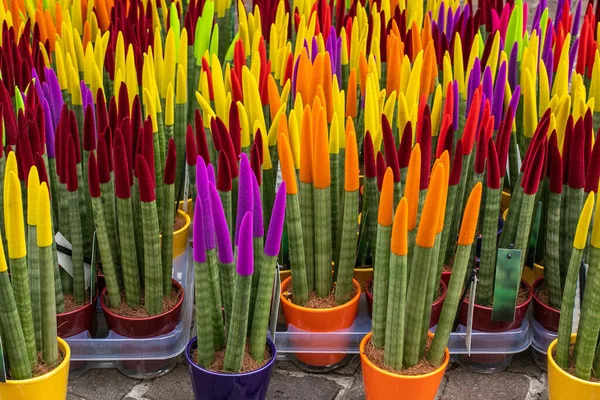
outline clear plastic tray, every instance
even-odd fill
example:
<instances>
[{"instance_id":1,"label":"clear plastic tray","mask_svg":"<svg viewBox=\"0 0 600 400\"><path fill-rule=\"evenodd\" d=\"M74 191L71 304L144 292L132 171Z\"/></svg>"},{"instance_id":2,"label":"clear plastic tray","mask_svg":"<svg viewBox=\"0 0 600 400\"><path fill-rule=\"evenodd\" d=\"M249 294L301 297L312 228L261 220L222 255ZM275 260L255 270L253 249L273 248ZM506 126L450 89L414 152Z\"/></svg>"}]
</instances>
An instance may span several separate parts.
<instances>
[{"instance_id":1,"label":"clear plastic tray","mask_svg":"<svg viewBox=\"0 0 600 400\"><path fill-rule=\"evenodd\" d=\"M193 302L193 270L189 245L185 252L173 260L173 277L181 283L184 288L185 294L181 321L172 332L154 338L138 339L129 338L118 335L108 329L99 302L97 306L97 311L94 323L97 337L91 337L89 332L84 332L78 335L65 339L71 348L71 358L70 373L71 377L80 375L93 368L116 368L129 377L141 379L149 379L165 374L175 367L179 355L183 353L189 340L192 320Z\"/></svg>"},{"instance_id":2,"label":"clear plastic tray","mask_svg":"<svg viewBox=\"0 0 600 400\"><path fill-rule=\"evenodd\" d=\"M544 328L536 321L532 318L531 322L532 330L532 357L539 367L546 371L547 369L547 350L552 341L556 339L558 335L557 332L549 331Z\"/></svg>"},{"instance_id":3,"label":"clear plastic tray","mask_svg":"<svg viewBox=\"0 0 600 400\"><path fill-rule=\"evenodd\" d=\"M360 340L371 330L371 320L368 315L365 295L360 298L358 314L354 324L348 329L333 332L323 333L308 332L299 329L290 324L286 324L282 315L280 313L275 338L278 353L278 359L289 359L293 353L340 353L355 354L359 353ZM515 354L526 350L530 345L532 340L531 327L529 322L526 318L521 327L505 332L492 333L473 331L471 335L471 348L469 353L466 346L466 335L464 326L460 325L456 332L451 333L448 345L449 350L452 355L474 355ZM436 331L434 326L430 331Z\"/></svg>"}]
</instances>

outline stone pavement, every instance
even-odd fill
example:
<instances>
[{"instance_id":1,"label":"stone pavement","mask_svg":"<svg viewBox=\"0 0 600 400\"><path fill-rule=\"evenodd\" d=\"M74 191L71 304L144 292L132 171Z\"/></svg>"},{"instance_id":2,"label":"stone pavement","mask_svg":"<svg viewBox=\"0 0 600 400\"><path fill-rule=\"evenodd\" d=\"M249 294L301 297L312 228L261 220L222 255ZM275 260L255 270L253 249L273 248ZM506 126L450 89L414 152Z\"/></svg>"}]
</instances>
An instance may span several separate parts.
<instances>
[{"instance_id":1,"label":"stone pavement","mask_svg":"<svg viewBox=\"0 0 600 400\"><path fill-rule=\"evenodd\" d=\"M487 375L472 373L456 365L449 366L438 393L438 400L468 400L547 400L546 375L532 360L530 350L515 356L510 367L506 371ZM187 367L184 360L170 373L156 379L143 381L128 378L115 369L103 369L91 370L79 378L70 380L67 400L180 400L194 399L192 391ZM272 400L351 400L364 399L364 391L358 354L344 367L327 374L312 374L303 372L290 361L277 361L272 378L267 399Z\"/></svg>"}]
</instances>

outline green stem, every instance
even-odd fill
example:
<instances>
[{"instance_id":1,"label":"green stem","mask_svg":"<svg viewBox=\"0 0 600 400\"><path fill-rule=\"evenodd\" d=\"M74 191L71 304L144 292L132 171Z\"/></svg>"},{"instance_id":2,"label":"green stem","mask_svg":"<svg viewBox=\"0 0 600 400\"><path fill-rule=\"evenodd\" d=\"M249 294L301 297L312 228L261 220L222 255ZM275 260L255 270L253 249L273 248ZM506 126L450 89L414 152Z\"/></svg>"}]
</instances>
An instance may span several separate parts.
<instances>
[{"instance_id":1,"label":"green stem","mask_svg":"<svg viewBox=\"0 0 600 400\"><path fill-rule=\"evenodd\" d=\"M128 249L121 253L121 259L126 302L131 307L136 307L140 305L140 280L133 218L132 203L131 198L122 199L117 197L118 233L118 237L121 249ZM117 303L116 306L121 303Z\"/></svg>"},{"instance_id":2,"label":"green stem","mask_svg":"<svg viewBox=\"0 0 600 400\"><path fill-rule=\"evenodd\" d=\"M115 268L115 263L112 254L111 246L101 198L92 198L92 206L97 236L102 262L103 270L105 278L110 304L116 307L120 304L121 299L120 288Z\"/></svg>"},{"instance_id":3,"label":"green stem","mask_svg":"<svg viewBox=\"0 0 600 400\"><path fill-rule=\"evenodd\" d=\"M37 242L37 227L34 225L27 225L28 229L27 244L27 256L29 280L30 297L32 314L35 336L36 348L38 352L42 350L42 335L41 314L40 269Z\"/></svg>"},{"instance_id":4,"label":"green stem","mask_svg":"<svg viewBox=\"0 0 600 400\"><path fill-rule=\"evenodd\" d=\"M252 277L239 275L236 274L233 300L232 315L230 322L230 328L227 337L227 343L223 367L224 370L236 373L241 370L247 334L250 293L251 291Z\"/></svg>"},{"instance_id":5,"label":"green stem","mask_svg":"<svg viewBox=\"0 0 600 400\"><path fill-rule=\"evenodd\" d=\"M338 272L337 277L335 295L335 300L337 304L343 304L347 302L351 299L353 284L352 280L353 278L354 267L356 263L357 240L356 237L356 217L358 214L358 199L359 195L358 190L350 192L344 190L344 210L342 224Z\"/></svg>"},{"instance_id":6,"label":"green stem","mask_svg":"<svg viewBox=\"0 0 600 400\"><path fill-rule=\"evenodd\" d=\"M55 286L55 267L52 246L46 246L42 247L38 247L40 271L40 277L44 284L40 286L41 294L41 306L42 344L42 353L44 361L48 366L53 366L58 360L57 327L55 296L56 289Z\"/></svg>"},{"instance_id":7,"label":"green stem","mask_svg":"<svg viewBox=\"0 0 600 400\"><path fill-rule=\"evenodd\" d=\"M305 304L308 300L307 271L307 267L305 263L305 251L303 237L302 225L300 219L300 207L297 194L286 194L286 228L288 233L289 253L292 278L292 282L293 300L294 304L301 306Z\"/></svg>"},{"instance_id":8,"label":"green stem","mask_svg":"<svg viewBox=\"0 0 600 400\"><path fill-rule=\"evenodd\" d=\"M29 347L26 343L24 334L17 309L16 302L9 276L7 271L1 271L0 276L0 326L2 335L3 345L7 354L10 367L11 377L16 380L28 379L32 377L32 366L29 355Z\"/></svg>"},{"instance_id":9,"label":"green stem","mask_svg":"<svg viewBox=\"0 0 600 400\"><path fill-rule=\"evenodd\" d=\"M165 207L164 210L162 222L163 229L162 233L161 250L162 277L163 281L163 295L167 296L171 293L172 287L171 279L172 275L173 255L173 229L175 217L172 207ZM163 186L165 203L169 205L174 203L174 192L175 184L168 184Z\"/></svg>"},{"instance_id":10,"label":"green stem","mask_svg":"<svg viewBox=\"0 0 600 400\"><path fill-rule=\"evenodd\" d=\"M78 204L79 191L68 192L68 198L71 205L68 210L69 214L70 231L71 235L70 239L72 247L73 282L73 293L74 299L77 304L85 304L86 300L86 293L84 267L84 246L82 230L82 222L79 207L73 206L73 204Z\"/></svg>"},{"instance_id":11,"label":"green stem","mask_svg":"<svg viewBox=\"0 0 600 400\"><path fill-rule=\"evenodd\" d=\"M300 213L301 227L304 249L304 260L306 267L306 275L308 290L315 290L315 270L314 247L315 228L314 227L314 198L313 187L311 183L299 181L300 207Z\"/></svg>"},{"instance_id":12,"label":"green stem","mask_svg":"<svg viewBox=\"0 0 600 400\"><path fill-rule=\"evenodd\" d=\"M493 290L496 262L498 221L501 193L501 189L497 189L486 187L486 200L484 204L482 230L482 237L481 256L479 272L479 279L477 295L477 304L484 306L491 306L493 295Z\"/></svg>"},{"instance_id":13,"label":"green stem","mask_svg":"<svg viewBox=\"0 0 600 400\"><path fill-rule=\"evenodd\" d=\"M410 316L406 311L408 307L406 294L407 292L407 257L397 255L393 253L390 255L389 270L389 294L387 304L387 325L392 329L386 329L385 334L384 363L396 370L401 370L409 341L408 342L409 326L404 324L409 322Z\"/></svg>"},{"instance_id":14,"label":"green stem","mask_svg":"<svg viewBox=\"0 0 600 400\"><path fill-rule=\"evenodd\" d=\"M149 202L141 202L142 227L144 250L144 258L145 308L150 316L157 315L163 312L163 293L160 243L159 234L157 210L155 201Z\"/></svg>"},{"instance_id":15,"label":"green stem","mask_svg":"<svg viewBox=\"0 0 600 400\"><path fill-rule=\"evenodd\" d=\"M210 278L212 301L212 306L211 306L213 318L213 334L215 350L218 350L222 348L225 342L223 327L222 303L221 299L220 280L217 262L217 255L215 249L207 250L207 263L210 274Z\"/></svg>"},{"instance_id":16,"label":"green stem","mask_svg":"<svg viewBox=\"0 0 600 400\"><path fill-rule=\"evenodd\" d=\"M386 328L386 324L388 312L388 287L393 290L399 289L397 280L392 285L390 274L390 248L392 227L378 224L378 226L374 264L373 296L372 327L372 337L373 345L377 348L383 347L385 343L387 333ZM393 277L396 279L397 275Z\"/></svg>"},{"instance_id":17,"label":"green stem","mask_svg":"<svg viewBox=\"0 0 600 400\"><path fill-rule=\"evenodd\" d=\"M195 278L195 294L197 305L195 308L195 324L197 332L197 344L198 364L202 366L207 367L213 363L214 357L213 331L212 318L212 308L208 305L212 303L210 280L210 273L207 263L202 263L194 262Z\"/></svg>"},{"instance_id":18,"label":"green stem","mask_svg":"<svg viewBox=\"0 0 600 400\"><path fill-rule=\"evenodd\" d=\"M16 303L16 307L21 325L24 338L27 347L27 351L31 369L37 365L37 354L35 338L30 295L29 280L27 268L27 258L23 257L18 259L10 259L11 273L11 279L12 287Z\"/></svg>"},{"instance_id":19,"label":"green stem","mask_svg":"<svg viewBox=\"0 0 600 400\"><path fill-rule=\"evenodd\" d=\"M560 310L562 293L561 289L560 268L560 232L561 220L560 207L562 194L558 193L548 192L548 206L546 240L544 259L545 263L544 276L544 281L549 291L549 306Z\"/></svg>"},{"instance_id":20,"label":"green stem","mask_svg":"<svg viewBox=\"0 0 600 400\"><path fill-rule=\"evenodd\" d=\"M274 275L275 277L273 266L276 266L277 256L269 257L263 253L262 262L258 266L260 270L260 276L258 288L254 305L254 310L250 335L250 346L251 354L255 361L261 363L264 361L264 356L265 344L268 331L269 314L271 307L271 303L273 291Z\"/></svg>"},{"instance_id":21,"label":"green stem","mask_svg":"<svg viewBox=\"0 0 600 400\"><path fill-rule=\"evenodd\" d=\"M314 189L315 219L315 229L314 233L315 243L315 285L316 293L321 299L326 297L331 293L332 274L332 267L331 263L332 259L331 238L331 231L330 226L331 222L330 205L330 187Z\"/></svg>"}]
</instances>

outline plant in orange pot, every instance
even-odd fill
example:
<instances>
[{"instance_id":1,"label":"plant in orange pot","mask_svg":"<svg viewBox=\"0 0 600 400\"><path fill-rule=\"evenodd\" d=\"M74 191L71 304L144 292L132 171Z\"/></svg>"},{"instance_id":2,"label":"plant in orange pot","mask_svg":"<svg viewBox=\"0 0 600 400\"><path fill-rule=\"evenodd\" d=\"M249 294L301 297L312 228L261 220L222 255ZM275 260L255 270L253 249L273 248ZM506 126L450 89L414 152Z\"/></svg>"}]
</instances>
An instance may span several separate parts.
<instances>
[{"instance_id":1,"label":"plant in orange pot","mask_svg":"<svg viewBox=\"0 0 600 400\"><path fill-rule=\"evenodd\" d=\"M278 148L283 178L287 189L286 218L291 266L291 277L283 281L280 296L283 312L287 323L303 331L316 332L333 332L350 327L356 317L361 290L359 284L352 276L356 260L356 218L358 214L359 173L357 145L354 131L347 134L344 167L344 189L342 193L342 212L340 220L338 247L332 251L330 175L330 167L327 123L325 109L316 104L312 110L307 106L303 112L302 121L303 132L300 145L301 163L298 185L288 136L279 134ZM321 369L333 367L345 358L345 354L317 353L299 353L295 356L300 363ZM332 263L334 259L339 260L336 266L337 274L333 278ZM335 343L336 347L343 347L343 343ZM337 140L337 134L333 133L332 140ZM313 125L315 128L313 146Z\"/></svg>"},{"instance_id":2,"label":"plant in orange pot","mask_svg":"<svg viewBox=\"0 0 600 400\"><path fill-rule=\"evenodd\" d=\"M371 400L388 399L434 399L449 360L447 345L463 286L478 218L482 189L481 183L476 184L468 198L460 231L453 273L449 282L449 287L435 335L428 334L429 311L433 300L434 288L438 278L436 260L439 254L438 247L441 235L437 228L445 210L445 203L438 199L444 199L448 188L448 177L445 166L440 162L435 162L416 234L414 247L410 245L409 228L411 220L418 204L410 204L417 199L409 197L402 198L395 212L390 244L389 263L377 267L386 268L389 274L388 281L375 280L374 293L375 302L382 304L381 314L385 316L379 323L374 320L373 331L364 337L359 346L366 398Z\"/></svg>"}]
</instances>

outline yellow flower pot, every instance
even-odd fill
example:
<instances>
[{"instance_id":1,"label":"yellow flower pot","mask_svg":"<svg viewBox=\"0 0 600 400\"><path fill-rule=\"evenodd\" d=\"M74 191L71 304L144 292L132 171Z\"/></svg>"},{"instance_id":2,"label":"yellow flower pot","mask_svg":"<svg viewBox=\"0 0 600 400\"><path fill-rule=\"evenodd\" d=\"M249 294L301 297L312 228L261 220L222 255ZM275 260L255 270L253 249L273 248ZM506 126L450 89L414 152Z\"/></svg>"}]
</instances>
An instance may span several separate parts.
<instances>
[{"instance_id":1,"label":"yellow flower pot","mask_svg":"<svg viewBox=\"0 0 600 400\"><path fill-rule=\"evenodd\" d=\"M187 214L189 215L190 219L193 219L194 211L194 205L192 197L187 200ZM178 209L181 210L183 210L184 201L179 201L178 205Z\"/></svg>"},{"instance_id":2,"label":"yellow flower pot","mask_svg":"<svg viewBox=\"0 0 600 400\"><path fill-rule=\"evenodd\" d=\"M504 212L504 210L508 209L511 199L511 195L509 192L503 191L502 190L501 199L501 212Z\"/></svg>"},{"instance_id":3,"label":"yellow flower pot","mask_svg":"<svg viewBox=\"0 0 600 400\"><path fill-rule=\"evenodd\" d=\"M178 214L185 218L185 223L183 227L173 233L173 259L180 255L184 253L187 246L189 234L189 230L191 221L190 216L182 211L183 210L178 210Z\"/></svg>"},{"instance_id":4,"label":"yellow flower pot","mask_svg":"<svg viewBox=\"0 0 600 400\"><path fill-rule=\"evenodd\" d=\"M575 399L596 400L600 400L600 383L595 383L583 380L569 374L557 365L553 358L553 352L559 339L555 339L550 345L547 352L548 364L548 390L549 400L571 400ZM571 334L571 343L575 343L576 334Z\"/></svg>"},{"instance_id":5,"label":"yellow flower pot","mask_svg":"<svg viewBox=\"0 0 600 400\"><path fill-rule=\"evenodd\" d=\"M544 267L538 264L534 264L533 268L526 266L523 269L522 275L522 279L529 283L531 285L539 278L544 276Z\"/></svg>"},{"instance_id":6,"label":"yellow flower pot","mask_svg":"<svg viewBox=\"0 0 600 400\"><path fill-rule=\"evenodd\" d=\"M70 349L67 343L59 337L57 337L59 350L64 354L64 358L60 365L48 373L44 375L30 379L14 381L10 380L5 383L0 383L0 399L13 400L31 400L36 399L59 400L65 399L67 395L70 358Z\"/></svg>"}]
</instances>

